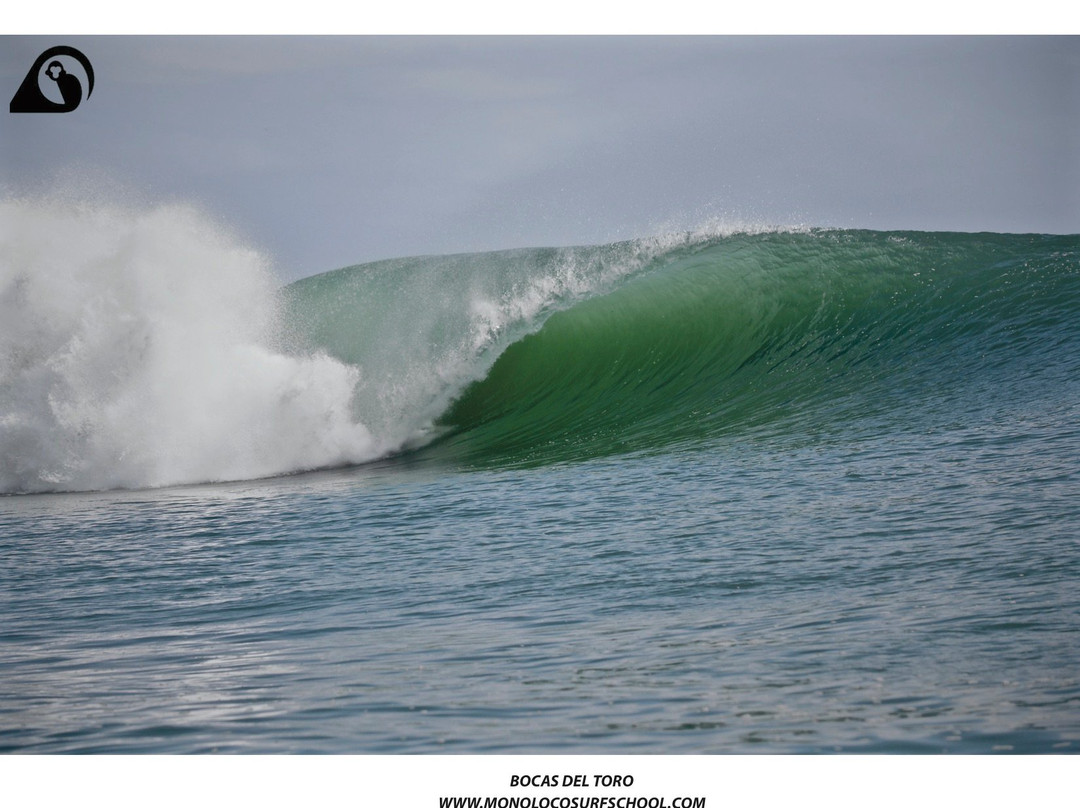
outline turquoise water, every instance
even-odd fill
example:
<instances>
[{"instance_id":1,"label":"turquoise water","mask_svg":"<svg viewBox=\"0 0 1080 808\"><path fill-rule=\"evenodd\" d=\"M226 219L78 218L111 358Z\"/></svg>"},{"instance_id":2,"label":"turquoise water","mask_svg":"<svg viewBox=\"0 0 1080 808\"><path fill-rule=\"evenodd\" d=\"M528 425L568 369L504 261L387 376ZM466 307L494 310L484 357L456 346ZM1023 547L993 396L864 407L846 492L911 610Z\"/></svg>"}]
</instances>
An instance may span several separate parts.
<instances>
[{"instance_id":1,"label":"turquoise water","mask_svg":"<svg viewBox=\"0 0 1080 808\"><path fill-rule=\"evenodd\" d=\"M199 430L167 419L155 391L168 378L201 391L221 356L249 388L248 352L217 349L174 365L172 352L119 350L135 332L167 347L169 335L132 326L142 302L105 338L83 294L46 337L9 326L0 436L7 496L0 498L0 749L10 752L659 753L767 752L1072 753L1080 749L1080 419L1080 241L1078 237L813 231L700 234L598 247L404 259L342 270L296 283L278 296L257 379L274 372L273 411L216 393L197 425L271 420L275 476L237 480L272 462L243 443L221 453L236 425L202 449ZM124 443L109 414L131 399L169 440ZM44 300L30 275L0 300ZM67 358L97 343L101 354L78 354L96 373L73 376ZM355 439L353 455L311 454ZM297 408L297 397L314 390L322 403ZM334 399L341 378L349 382L346 406ZM363 425L362 441L338 420Z\"/></svg>"}]
</instances>

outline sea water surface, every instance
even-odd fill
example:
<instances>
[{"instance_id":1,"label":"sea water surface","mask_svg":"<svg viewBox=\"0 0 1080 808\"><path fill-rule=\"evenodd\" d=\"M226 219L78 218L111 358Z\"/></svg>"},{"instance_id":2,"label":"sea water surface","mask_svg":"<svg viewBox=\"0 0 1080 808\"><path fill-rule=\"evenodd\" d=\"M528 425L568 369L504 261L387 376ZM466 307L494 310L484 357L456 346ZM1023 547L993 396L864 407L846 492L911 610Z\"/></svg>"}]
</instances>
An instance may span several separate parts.
<instances>
[{"instance_id":1,"label":"sea water surface","mask_svg":"<svg viewBox=\"0 0 1080 808\"><path fill-rule=\"evenodd\" d=\"M1048 753L1080 750L1080 238L1074 236L715 229L603 246L401 259L326 273L277 291L260 258L187 208L132 212L19 205L9 208L0 301L0 749L7 752L652 753ZM30 241L33 221L59 216L84 239L47 247Z\"/></svg>"}]
</instances>

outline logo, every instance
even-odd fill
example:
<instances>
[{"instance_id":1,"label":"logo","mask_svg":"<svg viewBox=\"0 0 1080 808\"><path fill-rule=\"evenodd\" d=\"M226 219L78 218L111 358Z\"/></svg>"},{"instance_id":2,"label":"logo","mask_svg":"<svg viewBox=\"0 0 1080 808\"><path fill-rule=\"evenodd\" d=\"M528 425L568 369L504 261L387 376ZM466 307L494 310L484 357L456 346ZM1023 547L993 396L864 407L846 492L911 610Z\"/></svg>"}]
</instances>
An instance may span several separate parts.
<instances>
[{"instance_id":1,"label":"logo","mask_svg":"<svg viewBox=\"0 0 1080 808\"><path fill-rule=\"evenodd\" d=\"M83 99L83 87L78 74L69 71L80 68L87 82L86 95L88 99L93 89L94 77L92 66L84 54L72 47L60 45L50 48L39 55L10 102L9 109L11 113L56 113L69 112L77 108Z\"/></svg>"}]
</instances>

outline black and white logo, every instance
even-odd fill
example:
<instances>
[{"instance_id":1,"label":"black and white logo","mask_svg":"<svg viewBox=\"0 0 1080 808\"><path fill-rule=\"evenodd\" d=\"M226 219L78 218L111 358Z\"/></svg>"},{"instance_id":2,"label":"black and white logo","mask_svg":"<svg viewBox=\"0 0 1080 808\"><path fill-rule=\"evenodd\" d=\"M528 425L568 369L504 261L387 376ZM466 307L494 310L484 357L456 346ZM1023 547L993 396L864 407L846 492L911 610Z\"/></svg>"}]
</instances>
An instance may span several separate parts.
<instances>
[{"instance_id":1,"label":"black and white logo","mask_svg":"<svg viewBox=\"0 0 1080 808\"><path fill-rule=\"evenodd\" d=\"M60 45L48 49L38 56L9 104L10 113L46 112L69 112L77 108L84 98L83 79L86 84L84 97L89 98L94 86L94 76L92 67L86 56L73 47Z\"/></svg>"}]
</instances>

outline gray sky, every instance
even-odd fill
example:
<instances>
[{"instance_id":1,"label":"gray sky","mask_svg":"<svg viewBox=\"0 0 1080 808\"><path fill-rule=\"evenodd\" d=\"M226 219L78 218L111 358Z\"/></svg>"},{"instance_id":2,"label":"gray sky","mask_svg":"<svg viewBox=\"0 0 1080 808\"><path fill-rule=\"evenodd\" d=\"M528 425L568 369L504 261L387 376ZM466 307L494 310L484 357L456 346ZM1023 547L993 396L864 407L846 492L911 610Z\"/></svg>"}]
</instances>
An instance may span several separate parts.
<instances>
[{"instance_id":1,"label":"gray sky","mask_svg":"<svg viewBox=\"0 0 1080 808\"><path fill-rule=\"evenodd\" d=\"M85 52L95 70L94 94L68 115L8 114L0 116L0 187L10 194L74 184L130 193L144 199L198 202L269 254L285 280L350 264L394 256L602 242L698 225L707 220L896 229L1080 232L1080 38L964 37L431 37L26 37L0 37L0 81L9 100L39 52L55 44L69 44Z\"/></svg>"}]
</instances>

